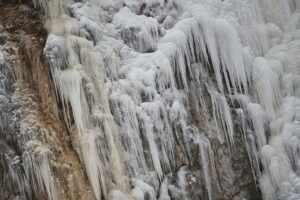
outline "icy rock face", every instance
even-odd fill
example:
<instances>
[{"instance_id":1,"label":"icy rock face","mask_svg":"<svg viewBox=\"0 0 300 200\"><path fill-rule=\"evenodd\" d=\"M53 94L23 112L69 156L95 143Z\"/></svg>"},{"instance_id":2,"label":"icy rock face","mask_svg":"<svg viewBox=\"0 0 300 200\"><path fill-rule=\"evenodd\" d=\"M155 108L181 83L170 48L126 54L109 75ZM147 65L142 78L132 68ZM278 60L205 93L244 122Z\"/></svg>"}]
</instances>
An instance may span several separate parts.
<instances>
[{"instance_id":1,"label":"icy rock face","mask_svg":"<svg viewBox=\"0 0 300 200\"><path fill-rule=\"evenodd\" d=\"M46 37L46 32L43 28L43 20L39 17L39 13L25 5L17 5L12 2L0 2L0 11L7 14L0 21L1 42L0 49L0 100L1 104L0 109L0 172L1 180L0 199L92 199L93 195L78 159L71 146L64 122L59 117L59 106L55 98L55 91L53 86L45 63L43 59L43 49Z\"/></svg>"},{"instance_id":2,"label":"icy rock face","mask_svg":"<svg viewBox=\"0 0 300 200\"><path fill-rule=\"evenodd\" d=\"M42 10L47 18L45 24L48 34L46 43L33 48L28 37L15 45L2 44L1 48L25 45L25 58L13 52L0 51L1 76L0 101L1 116L0 165L5 170L0 170L11 185L1 188L4 200L12 197L24 199L109 199L113 200L224 199L300 199L299 156L300 70L300 4L298 0L106 0L99 1L93 0L78 1L66 0L34 0L34 5ZM14 65L15 61L24 59L30 62L11 67L4 62ZM42 48L47 65L37 55L41 54ZM30 65L33 70L26 70L19 67ZM12 55L20 59L5 59ZM23 5L23 12L31 10ZM23 31L18 37L24 38ZM13 74L6 71L12 68ZM38 48L39 52L29 50ZM9 145L17 146L16 150Z\"/></svg>"}]
</instances>

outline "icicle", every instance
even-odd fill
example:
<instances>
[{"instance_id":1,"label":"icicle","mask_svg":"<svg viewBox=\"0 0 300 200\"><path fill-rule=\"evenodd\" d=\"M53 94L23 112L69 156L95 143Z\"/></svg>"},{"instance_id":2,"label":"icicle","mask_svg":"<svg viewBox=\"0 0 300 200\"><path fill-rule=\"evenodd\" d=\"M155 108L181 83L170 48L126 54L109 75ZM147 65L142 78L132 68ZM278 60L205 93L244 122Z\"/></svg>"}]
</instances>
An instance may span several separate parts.
<instances>
[{"instance_id":1,"label":"icicle","mask_svg":"<svg viewBox=\"0 0 300 200\"><path fill-rule=\"evenodd\" d=\"M161 185L160 189L159 196L158 200L171 200L171 199L168 193L168 180L169 179L165 178Z\"/></svg>"},{"instance_id":2,"label":"icicle","mask_svg":"<svg viewBox=\"0 0 300 200\"><path fill-rule=\"evenodd\" d=\"M275 110L277 109L279 104L281 100L281 97L279 83L279 78L277 74L271 69L267 60L261 57L257 57L254 61L253 66L253 84L256 90L258 97L259 102L261 103L266 110L266 111L268 115L273 120L276 116Z\"/></svg>"},{"instance_id":3,"label":"icicle","mask_svg":"<svg viewBox=\"0 0 300 200\"><path fill-rule=\"evenodd\" d=\"M216 76L219 90L223 93L222 73L224 77L228 91L231 91L231 86L229 80L233 86L233 90L237 91L238 88L242 91L247 91L247 79L243 62L242 49L241 45L236 41L238 37L234 29L225 21L211 19L204 15L200 17L195 14L195 19L191 18L183 20L176 24L173 29L167 31L166 35L162 39L163 44L158 47L173 60L175 59L175 67L180 73L181 79L185 89L187 89L186 76L188 70L190 73L190 65L198 59L201 59L207 63L209 63L207 52L208 50L211 60ZM216 31L217 27L221 29L217 30L224 30L223 32ZM201 11L194 9L196 13ZM225 36L227 39L223 40Z\"/></svg>"},{"instance_id":4,"label":"icicle","mask_svg":"<svg viewBox=\"0 0 300 200\"><path fill-rule=\"evenodd\" d=\"M222 130L224 131L225 137L227 141L232 148L234 148L234 140L233 123L230 108L225 97L217 92L213 91L210 91L211 101L212 101L213 113L215 120L217 124L220 123L221 125ZM220 135L220 129L221 128L217 127L218 132Z\"/></svg>"},{"instance_id":5,"label":"icicle","mask_svg":"<svg viewBox=\"0 0 300 200\"><path fill-rule=\"evenodd\" d=\"M82 158L84 162L88 178L91 183L96 199L99 200L101 197L101 188L103 188L102 192L103 191L106 191L105 188L106 187L104 182L103 179L102 165L97 154L98 147L97 149L96 144L96 137L95 133L90 133L89 135L80 137L79 139L81 148Z\"/></svg>"},{"instance_id":6,"label":"icicle","mask_svg":"<svg viewBox=\"0 0 300 200\"><path fill-rule=\"evenodd\" d=\"M178 179L178 183L179 187L184 195L186 192L186 188L188 184L186 178L186 171L185 167L181 167L179 171L177 173Z\"/></svg>"},{"instance_id":7,"label":"icicle","mask_svg":"<svg viewBox=\"0 0 300 200\"><path fill-rule=\"evenodd\" d=\"M63 13L64 7L63 9L64 4L59 0L52 0L48 1L44 0L32 0L35 7L38 7L42 9L50 19L53 19L58 17Z\"/></svg>"},{"instance_id":8,"label":"icicle","mask_svg":"<svg viewBox=\"0 0 300 200\"><path fill-rule=\"evenodd\" d=\"M204 175L205 184L208 195L208 199L211 200L213 199L212 180L210 179L214 177L214 176L210 174L210 167L215 174L216 172L215 167L214 165L210 166L210 163L214 161L214 157L211 157L212 152L209 141L205 138L207 140L201 139L200 138L199 145L200 157L201 159L202 167Z\"/></svg>"},{"instance_id":9,"label":"icicle","mask_svg":"<svg viewBox=\"0 0 300 200\"><path fill-rule=\"evenodd\" d=\"M128 153L128 161L127 165L130 165L132 169L136 173L133 173L137 175L140 173L145 173L147 167L144 155L143 150L142 142L139 135L139 126L137 117L135 111L134 107L134 103L129 96L120 94L120 91L116 91L112 93L110 98L112 103L112 110L116 123L120 125L120 133L122 134L121 138L123 142L124 148Z\"/></svg>"},{"instance_id":10,"label":"icicle","mask_svg":"<svg viewBox=\"0 0 300 200\"><path fill-rule=\"evenodd\" d=\"M81 82L82 78L79 72L75 69L65 69L67 70L61 72L60 77L60 87L62 98L63 101L68 102L70 101L74 117L79 133L82 133L84 129L85 124L83 115L82 104L82 93Z\"/></svg>"},{"instance_id":11,"label":"icicle","mask_svg":"<svg viewBox=\"0 0 300 200\"><path fill-rule=\"evenodd\" d=\"M180 130L175 130L176 137L181 140L183 140L181 144L181 142L179 142L181 146L185 151L186 155L189 157L191 157L191 148L188 140L187 125L186 123L187 119L187 115L186 111L183 106L183 105L179 104L181 103L177 100L175 100L172 105L169 112L170 121L172 126L177 127L175 128Z\"/></svg>"},{"instance_id":12,"label":"icicle","mask_svg":"<svg viewBox=\"0 0 300 200\"><path fill-rule=\"evenodd\" d=\"M248 103L247 109L249 113L250 117L255 133L256 139L257 139L257 143L259 147L259 149L263 147L263 146L267 144L266 134L266 130L265 127L267 127L267 117L264 110L261 108L259 104L250 103L249 105Z\"/></svg>"},{"instance_id":13,"label":"icicle","mask_svg":"<svg viewBox=\"0 0 300 200\"><path fill-rule=\"evenodd\" d=\"M244 109L239 108L237 110L236 108L236 113L240 122L241 122L240 128L243 135L243 137L247 152L251 167L252 172L254 179L256 179L256 175L258 167L256 164L258 163L257 157L257 153L253 158L254 149L251 149L251 139L249 139L249 135L247 134L246 125L246 119L247 119L245 114L243 110Z\"/></svg>"},{"instance_id":14,"label":"icicle","mask_svg":"<svg viewBox=\"0 0 300 200\"><path fill-rule=\"evenodd\" d=\"M247 91L247 79L243 62L242 47L239 41L237 33L234 29L227 21L220 19L213 18L208 11L199 6L191 8L191 12L193 16L197 19L199 28L202 34L198 35L195 32L194 34L197 38L196 40L202 48L201 50L206 62L208 63L212 62L212 66L214 70L216 76L218 88L222 94L224 90L222 80L222 74L223 74L228 91L231 92L231 91L236 92L238 89L242 91ZM210 57L209 61L206 51L208 51ZM229 82L230 81L232 85L232 88Z\"/></svg>"},{"instance_id":15,"label":"icicle","mask_svg":"<svg viewBox=\"0 0 300 200\"><path fill-rule=\"evenodd\" d=\"M171 166L174 166L174 163L172 162L175 158L174 153L175 142L172 134L172 130L169 121L167 117L167 113L162 103L158 101L154 101L156 102L149 103L145 103L141 104L141 106L147 113L151 118L153 126L153 127L156 131L155 130L157 136L156 137L160 138L159 144L160 143L161 143L160 148L160 159L162 163L166 165L166 170L171 170Z\"/></svg>"},{"instance_id":16,"label":"icicle","mask_svg":"<svg viewBox=\"0 0 300 200\"><path fill-rule=\"evenodd\" d=\"M204 96L205 92L204 88L203 90L205 79L207 75L203 66L201 63L195 63L197 64L193 64L191 68L192 68L193 74L192 72L193 79L194 80L190 81L190 95L195 105L198 112L200 113L200 111L199 106L204 113L207 113L207 107Z\"/></svg>"},{"instance_id":17,"label":"icicle","mask_svg":"<svg viewBox=\"0 0 300 200\"><path fill-rule=\"evenodd\" d=\"M262 191L263 199L274 200L276 197L276 193L273 188L271 183L270 178L267 174L263 174L261 178L260 179L260 187Z\"/></svg>"},{"instance_id":18,"label":"icicle","mask_svg":"<svg viewBox=\"0 0 300 200\"><path fill-rule=\"evenodd\" d=\"M136 112L138 112L138 117L143 128L143 130L149 146L155 171L156 171L159 178L160 179L162 179L163 175L163 173L159 156L160 158L159 153L157 145L155 141L153 130L153 125L151 122L151 118L142 110L140 109Z\"/></svg>"},{"instance_id":19,"label":"icicle","mask_svg":"<svg viewBox=\"0 0 300 200\"><path fill-rule=\"evenodd\" d=\"M24 164L25 174L28 180L31 180L31 182L33 189L36 194L44 194L46 193L49 199L52 200L58 200L58 195L56 186L54 181L54 177L52 176L50 166L50 162L48 157L51 153L49 149L37 143L32 141L27 143L27 147L25 147L29 150L23 154L23 160ZM28 152L32 150L34 151L32 152Z\"/></svg>"},{"instance_id":20,"label":"icicle","mask_svg":"<svg viewBox=\"0 0 300 200\"><path fill-rule=\"evenodd\" d=\"M299 133L300 129L300 123L298 122L295 122L291 123L286 123L284 126L282 133L285 146L288 155L294 167L299 170L298 161L299 163L300 157L299 151L300 149L300 137Z\"/></svg>"},{"instance_id":21,"label":"icicle","mask_svg":"<svg viewBox=\"0 0 300 200\"><path fill-rule=\"evenodd\" d=\"M276 191L273 195L272 199L275 199L276 195L278 195L279 192L283 192L284 187L284 183L290 182L289 181L289 176L293 174L293 172L283 144L282 135L277 135L279 136L273 136L270 140L270 145L268 145L264 146L261 150L262 158L262 162L264 166L265 170L264 174L261 179L261 181L265 182L269 178L269 183L272 191ZM266 188L262 187L263 190L270 190L270 188ZM267 195L268 191L263 191L264 194ZM266 174L269 174L267 179Z\"/></svg>"}]
</instances>

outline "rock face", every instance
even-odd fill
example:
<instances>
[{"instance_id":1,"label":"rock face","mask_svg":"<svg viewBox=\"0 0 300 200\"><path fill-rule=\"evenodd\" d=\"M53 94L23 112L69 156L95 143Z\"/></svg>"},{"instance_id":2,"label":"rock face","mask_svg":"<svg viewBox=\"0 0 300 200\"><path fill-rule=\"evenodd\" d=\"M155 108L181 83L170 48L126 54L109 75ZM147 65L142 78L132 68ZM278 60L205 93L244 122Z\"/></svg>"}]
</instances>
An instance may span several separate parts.
<instances>
[{"instance_id":1,"label":"rock face","mask_svg":"<svg viewBox=\"0 0 300 200\"><path fill-rule=\"evenodd\" d=\"M83 1L63 0L35 0L31 1L0 1L0 12L6 14L0 18L0 199L98 200L102 199L121 200L167 200L198 199L219 200L300 199L299 163L300 97L300 3L296 0L134 0L87 0Z\"/></svg>"},{"instance_id":2,"label":"rock face","mask_svg":"<svg viewBox=\"0 0 300 200\"><path fill-rule=\"evenodd\" d=\"M46 63L43 57L43 49L47 36L40 13L25 5L17 5L11 2L0 2L0 11L5 14L1 19L1 123L1 192L0 199L92 199L93 197L91 190L79 161L78 157L70 144L69 135L64 122L59 116L59 105L56 100L55 92Z\"/></svg>"}]
</instances>

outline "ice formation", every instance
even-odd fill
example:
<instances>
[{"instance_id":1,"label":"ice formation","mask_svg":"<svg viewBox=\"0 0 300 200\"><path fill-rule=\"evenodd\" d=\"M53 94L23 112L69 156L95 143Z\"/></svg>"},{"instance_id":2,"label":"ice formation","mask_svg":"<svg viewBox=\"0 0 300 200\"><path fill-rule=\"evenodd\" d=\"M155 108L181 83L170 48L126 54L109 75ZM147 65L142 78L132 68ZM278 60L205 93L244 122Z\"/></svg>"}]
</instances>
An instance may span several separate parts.
<instances>
[{"instance_id":1,"label":"ice formation","mask_svg":"<svg viewBox=\"0 0 300 200\"><path fill-rule=\"evenodd\" d=\"M64 128L58 128L38 118L40 111L38 99L25 86L30 78L23 78L22 68L15 69L14 90L9 89L9 75L3 68L10 68L5 59L8 55L5 45L0 45L0 165L10 173L4 177L11 182L7 190L16 187L15 199L47 199L51 200L68 199L154 200L187 199L253 199L261 196L244 196L242 189L251 185L260 188L264 200L280 199L291 200L300 198L300 6L299 0L88 0L81 1L65 0L34 0L33 5L42 10L46 18L45 26L49 32L43 52L54 88L52 92L56 99L58 110L54 115ZM80 167L66 178L59 175L71 170L71 166L62 164L69 154L76 155L71 158ZM11 136L16 143L17 151L12 151L3 138L13 130L14 126L18 127L17 132ZM83 180L85 189L72 198L72 187L78 187L79 178ZM251 177L244 181L240 165L245 165ZM11 103L14 107L13 112L7 112ZM65 151L69 151L58 159L55 157ZM90 196L84 196L85 191L90 191ZM32 66L41 64L33 61ZM240 159L245 159L239 166Z\"/></svg>"}]
</instances>

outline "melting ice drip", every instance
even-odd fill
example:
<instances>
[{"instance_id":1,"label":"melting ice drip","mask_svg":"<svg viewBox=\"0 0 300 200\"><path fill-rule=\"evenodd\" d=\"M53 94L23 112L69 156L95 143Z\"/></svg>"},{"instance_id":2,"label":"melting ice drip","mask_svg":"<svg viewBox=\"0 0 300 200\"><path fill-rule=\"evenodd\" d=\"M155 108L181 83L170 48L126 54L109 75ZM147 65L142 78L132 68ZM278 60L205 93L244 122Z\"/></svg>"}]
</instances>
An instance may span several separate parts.
<instances>
[{"instance_id":1,"label":"melting ice drip","mask_svg":"<svg viewBox=\"0 0 300 200\"><path fill-rule=\"evenodd\" d=\"M49 34L45 52L55 84L57 93L63 105L63 114L72 135L73 145L76 146L96 198L129 199L143 199L146 193L150 199L155 199L158 192L160 199L181 199L188 198L186 172L184 167L177 172L178 186L169 184L168 174L175 171L179 162L175 152L178 145L188 161L193 156L191 140L199 147L199 154L208 199L214 199L212 183L215 176L214 158L208 134L202 134L198 127L192 124L187 107L192 107L198 111L209 115L209 108L205 99L205 90L210 95L213 117L217 126L217 137L220 143L226 142L233 152L235 148L234 117L238 116L254 174L259 180L264 199L296 199L300 197L299 161L300 135L300 74L300 3L296 0L229 0L145 1L145 5L152 9L146 10L148 17L140 14L143 1L105 1L99 2L92 0L81 3L77 3L51 0L38 2L50 17L48 24ZM263 171L259 172L259 161L263 166ZM54 199L55 195L48 192L49 198ZM195 103L189 106L189 97ZM234 115L231 104L236 106Z\"/></svg>"}]
</instances>

